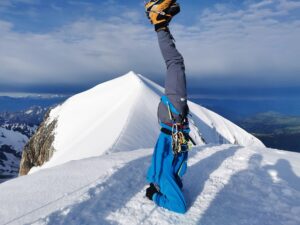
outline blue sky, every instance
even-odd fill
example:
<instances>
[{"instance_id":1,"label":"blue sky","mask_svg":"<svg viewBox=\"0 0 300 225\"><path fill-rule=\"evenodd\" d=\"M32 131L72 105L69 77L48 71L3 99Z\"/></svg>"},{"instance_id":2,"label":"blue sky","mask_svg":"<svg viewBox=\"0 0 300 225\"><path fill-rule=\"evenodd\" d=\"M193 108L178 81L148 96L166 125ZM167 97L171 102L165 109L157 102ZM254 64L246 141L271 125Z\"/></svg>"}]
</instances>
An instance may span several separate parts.
<instances>
[{"instance_id":1,"label":"blue sky","mask_svg":"<svg viewBox=\"0 0 300 225\"><path fill-rule=\"evenodd\" d=\"M94 1L88 0L0 0L0 91L11 92L21 91L34 92L51 92L58 93L79 91L133 70L157 81L163 82L165 69L157 44L155 34L152 27L144 16L143 1L123 0ZM191 1L181 0L182 11L172 22L171 27L178 47L185 59L189 84L194 89L212 90L221 89L229 91L233 88L237 90L247 90L250 94L252 89L271 89L298 90L300 85L300 0L242 0L221 1L213 0Z\"/></svg>"}]
</instances>

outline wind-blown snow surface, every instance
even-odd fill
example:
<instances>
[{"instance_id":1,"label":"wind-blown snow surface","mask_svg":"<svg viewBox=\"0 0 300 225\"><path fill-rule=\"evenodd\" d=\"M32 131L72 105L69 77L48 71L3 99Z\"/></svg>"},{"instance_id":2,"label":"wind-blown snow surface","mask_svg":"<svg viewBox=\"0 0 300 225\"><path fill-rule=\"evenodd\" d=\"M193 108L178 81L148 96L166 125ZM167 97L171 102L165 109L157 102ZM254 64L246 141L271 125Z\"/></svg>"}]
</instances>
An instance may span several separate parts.
<instances>
[{"instance_id":1,"label":"wind-blown snow surface","mask_svg":"<svg viewBox=\"0 0 300 225\"><path fill-rule=\"evenodd\" d=\"M113 152L134 150L142 148L149 148L154 146L159 132L159 128L157 120L157 108L160 98L163 93L163 88L151 81L130 71L129 73L116 79L101 84L85 92L76 95L70 98L63 104L57 107L51 111L48 123L57 120L57 126L55 130L55 136L54 145L55 151L53 157L46 163L41 168L47 168L62 164L68 161L97 156ZM245 146L264 146L260 141L253 136L224 118L196 104L189 102L190 110L193 117L191 120L192 135L198 143L202 143L198 128L206 143L221 144L226 143L237 144ZM31 173L40 168L32 168Z\"/></svg>"},{"instance_id":2,"label":"wind-blown snow surface","mask_svg":"<svg viewBox=\"0 0 300 225\"><path fill-rule=\"evenodd\" d=\"M70 162L60 166L42 170L38 172L11 180L0 185L0 224L67 224L102 224L163 224L244 225L300 225L300 154L257 147L243 147L235 145L207 145L194 148L190 154L189 167L188 171L184 178L184 187L183 192L186 198L189 209L185 215L179 215L158 207L144 197L145 189L145 174L150 163L152 149L144 149L127 152L121 152Z\"/></svg>"}]
</instances>

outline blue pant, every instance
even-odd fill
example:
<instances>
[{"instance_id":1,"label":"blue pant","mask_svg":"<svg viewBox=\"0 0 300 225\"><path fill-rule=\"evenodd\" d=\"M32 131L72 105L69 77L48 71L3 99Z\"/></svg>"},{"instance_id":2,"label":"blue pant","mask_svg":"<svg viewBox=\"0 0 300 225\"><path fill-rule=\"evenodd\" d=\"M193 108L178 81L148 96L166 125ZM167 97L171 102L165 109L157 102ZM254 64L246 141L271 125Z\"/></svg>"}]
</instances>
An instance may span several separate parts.
<instances>
[{"instance_id":1,"label":"blue pant","mask_svg":"<svg viewBox=\"0 0 300 225\"><path fill-rule=\"evenodd\" d=\"M174 155L172 149L172 140L171 136L161 133L157 141L152 158L152 162L147 175L147 181L150 183L154 183L158 185L160 189L160 193L153 194L153 200L157 205L178 213L185 213L187 209L185 200L181 190L182 185L181 178L186 171L187 167L187 163L188 153L186 152Z\"/></svg>"}]
</instances>

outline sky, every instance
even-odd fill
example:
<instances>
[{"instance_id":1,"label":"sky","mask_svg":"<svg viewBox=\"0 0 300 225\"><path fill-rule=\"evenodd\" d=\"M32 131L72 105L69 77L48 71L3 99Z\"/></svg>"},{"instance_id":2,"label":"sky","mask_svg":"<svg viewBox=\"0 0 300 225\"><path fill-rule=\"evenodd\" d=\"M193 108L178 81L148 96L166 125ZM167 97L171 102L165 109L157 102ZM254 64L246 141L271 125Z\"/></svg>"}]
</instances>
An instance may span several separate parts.
<instances>
[{"instance_id":1,"label":"sky","mask_svg":"<svg viewBox=\"0 0 300 225\"><path fill-rule=\"evenodd\" d=\"M163 83L165 72L165 66L159 51L155 31L145 16L143 0L110 0L106 1L94 0L0 0L0 92L72 93L84 90L99 83L119 76L132 70L158 82ZM171 23L170 28L176 40L176 45L185 58L186 72L190 89L211 92L218 90L232 91L237 94L243 92L252 93L254 89L258 94L262 90L277 90L300 94L300 0L231 0L227 1L207 0L196 1L186 0L179 0L181 7L181 13L175 17Z\"/></svg>"}]
</instances>

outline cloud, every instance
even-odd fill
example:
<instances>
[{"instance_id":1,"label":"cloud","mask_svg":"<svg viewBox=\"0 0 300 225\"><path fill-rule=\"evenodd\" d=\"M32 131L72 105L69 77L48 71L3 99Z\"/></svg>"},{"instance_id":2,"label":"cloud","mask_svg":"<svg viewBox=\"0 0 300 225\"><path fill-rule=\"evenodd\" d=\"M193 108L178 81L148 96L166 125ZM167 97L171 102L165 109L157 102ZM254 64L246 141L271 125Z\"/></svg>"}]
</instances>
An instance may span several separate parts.
<instances>
[{"instance_id":1,"label":"cloud","mask_svg":"<svg viewBox=\"0 0 300 225\"><path fill-rule=\"evenodd\" d=\"M19 3L34 5L32 4L36 4L40 1L38 0L1 0L0 3L0 7L10 7L14 6Z\"/></svg>"},{"instance_id":2,"label":"cloud","mask_svg":"<svg viewBox=\"0 0 300 225\"><path fill-rule=\"evenodd\" d=\"M291 75L299 75L300 71L300 66L298 62L300 55L300 20L299 16L295 18L289 18L292 9L300 8L299 6L290 1L265 0L258 3L246 5L244 9L234 10L226 7L226 6L204 11L199 17L198 22L192 26L186 27L178 26L177 30L179 34L180 46L183 51L184 55L188 57L186 61L187 67L194 74L236 75L243 76L263 76L279 78L285 78Z\"/></svg>"},{"instance_id":3,"label":"cloud","mask_svg":"<svg viewBox=\"0 0 300 225\"><path fill-rule=\"evenodd\" d=\"M163 74L165 69L158 47L155 34L150 25L145 25L143 16L141 12L123 7L120 15L99 19L86 17L51 31L41 33L17 32L14 28L14 24L4 21L0 21L0 34L1 38L0 47L0 73L1 83L25 85L54 84L76 85L95 82L133 70L146 75ZM295 12L300 9L298 2L285 0L264 0L257 3L249 2L244 4L242 8L235 9L225 4L219 4L214 7L203 10L194 24L179 24L175 22L172 26L177 45L184 56L188 75L193 78L218 78L243 81L243 79L256 85L260 79L281 83L294 83L296 78L299 82L300 66L299 62L300 54L300 19ZM113 11L114 0L106 3ZM68 3L77 4L76 0Z\"/></svg>"},{"instance_id":4,"label":"cloud","mask_svg":"<svg viewBox=\"0 0 300 225\"><path fill-rule=\"evenodd\" d=\"M98 80L100 75L119 75L133 69L141 72L145 67L149 73L158 72L154 65L162 65L161 60L157 57L152 57L159 54L152 30L131 22L127 22L121 18L110 18L110 20L104 22L92 20L84 20L75 22L65 26L54 32L41 34L29 33L20 33L13 31L13 24L2 22L0 31L1 39L0 47L1 51L0 56L0 66L1 82L6 83L13 82L23 84L46 83L53 84L57 83L76 84L83 82Z\"/></svg>"},{"instance_id":5,"label":"cloud","mask_svg":"<svg viewBox=\"0 0 300 225\"><path fill-rule=\"evenodd\" d=\"M39 6L40 0L1 0L0 3L0 10L1 16L5 17L15 17L22 16L26 18L25 20L29 18L37 18L39 15L39 11L36 10L35 7ZM23 7L22 10L19 10L19 7Z\"/></svg>"}]
</instances>

